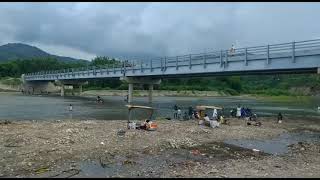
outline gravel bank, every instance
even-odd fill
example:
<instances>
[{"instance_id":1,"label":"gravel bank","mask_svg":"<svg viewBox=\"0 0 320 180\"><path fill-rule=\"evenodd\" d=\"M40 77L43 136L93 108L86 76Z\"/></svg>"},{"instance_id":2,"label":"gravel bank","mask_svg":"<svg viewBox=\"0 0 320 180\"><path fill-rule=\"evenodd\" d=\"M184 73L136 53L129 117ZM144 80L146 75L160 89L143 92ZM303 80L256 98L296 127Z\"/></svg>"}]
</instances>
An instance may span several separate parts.
<instances>
[{"instance_id":1,"label":"gravel bank","mask_svg":"<svg viewBox=\"0 0 320 180\"><path fill-rule=\"evenodd\" d=\"M251 152L251 150L238 150L234 147L225 146L222 142L229 139L269 139L285 132L306 130L313 131L320 131L319 123L311 121L307 124L304 120L286 121L282 124L276 124L273 119L264 118L262 127L246 126L244 120L230 119L231 125L222 125L219 129L202 128L197 125L195 121L178 121L158 120L158 130L153 132L141 130L126 130L126 121L81 121L69 120L50 122L25 121L7 122L1 121L0 126L0 177L50 177L57 176L66 177L77 176L81 171L81 162L88 161L97 161L102 166L122 161L122 166L131 166L134 170L119 172L115 177L133 177L137 176L148 177L267 177L320 177L320 167L319 144L305 143L293 145L289 153L282 156L274 156ZM154 165L155 173L136 163L141 156L150 157L156 156L165 163L161 166ZM180 160L168 162L164 155L176 157L175 153L180 153ZM118 135L119 129L123 129L127 132L122 136ZM214 152L220 154L222 156L215 156ZM191 151L192 157L186 154L190 154Z\"/></svg>"}]
</instances>

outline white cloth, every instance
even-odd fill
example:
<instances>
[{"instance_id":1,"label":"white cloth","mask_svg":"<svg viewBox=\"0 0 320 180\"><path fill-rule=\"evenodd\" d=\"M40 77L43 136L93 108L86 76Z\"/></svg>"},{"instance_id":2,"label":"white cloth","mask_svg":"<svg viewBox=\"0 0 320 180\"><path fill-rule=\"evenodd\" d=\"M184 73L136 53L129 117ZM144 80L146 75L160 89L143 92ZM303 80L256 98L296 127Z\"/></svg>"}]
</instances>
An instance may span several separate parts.
<instances>
[{"instance_id":1,"label":"white cloth","mask_svg":"<svg viewBox=\"0 0 320 180\"><path fill-rule=\"evenodd\" d=\"M201 125L203 125L204 121L202 120L203 119L199 120L198 124Z\"/></svg>"},{"instance_id":2,"label":"white cloth","mask_svg":"<svg viewBox=\"0 0 320 180\"><path fill-rule=\"evenodd\" d=\"M220 124L218 124L220 123L214 120L210 120L210 127L212 128L219 127Z\"/></svg>"},{"instance_id":3,"label":"white cloth","mask_svg":"<svg viewBox=\"0 0 320 180\"><path fill-rule=\"evenodd\" d=\"M130 122L129 125L129 129L136 129L136 123L134 122Z\"/></svg>"},{"instance_id":4,"label":"white cloth","mask_svg":"<svg viewBox=\"0 0 320 180\"><path fill-rule=\"evenodd\" d=\"M241 116L241 108L237 108L237 111L236 116L239 117Z\"/></svg>"},{"instance_id":5,"label":"white cloth","mask_svg":"<svg viewBox=\"0 0 320 180\"><path fill-rule=\"evenodd\" d=\"M206 121L210 121L210 120L208 116L205 116L204 119Z\"/></svg>"}]
</instances>

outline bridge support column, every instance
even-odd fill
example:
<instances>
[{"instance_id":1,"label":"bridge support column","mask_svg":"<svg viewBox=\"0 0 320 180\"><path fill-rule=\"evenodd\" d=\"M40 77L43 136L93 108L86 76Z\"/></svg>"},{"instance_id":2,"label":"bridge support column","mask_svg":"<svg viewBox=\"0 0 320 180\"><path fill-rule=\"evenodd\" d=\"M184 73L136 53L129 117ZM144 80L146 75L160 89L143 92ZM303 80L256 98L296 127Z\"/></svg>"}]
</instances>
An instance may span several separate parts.
<instances>
[{"instance_id":1,"label":"bridge support column","mask_svg":"<svg viewBox=\"0 0 320 180\"><path fill-rule=\"evenodd\" d=\"M155 78L139 77L122 77L119 79L125 81L129 84L128 91L128 103L132 103L133 101L133 85L136 84L148 84L149 86L148 99L149 103L152 103L152 99L153 85L155 84L159 84L161 83L161 79L159 78L153 79Z\"/></svg>"},{"instance_id":2,"label":"bridge support column","mask_svg":"<svg viewBox=\"0 0 320 180\"><path fill-rule=\"evenodd\" d=\"M81 95L82 91L82 84L80 84L79 87L79 95Z\"/></svg>"},{"instance_id":3,"label":"bridge support column","mask_svg":"<svg viewBox=\"0 0 320 180\"><path fill-rule=\"evenodd\" d=\"M128 94L128 102L129 104L132 103L133 95L133 83L129 83Z\"/></svg>"},{"instance_id":4,"label":"bridge support column","mask_svg":"<svg viewBox=\"0 0 320 180\"><path fill-rule=\"evenodd\" d=\"M65 88L63 83L61 86L61 90L60 94L61 96L65 96Z\"/></svg>"},{"instance_id":5,"label":"bridge support column","mask_svg":"<svg viewBox=\"0 0 320 180\"><path fill-rule=\"evenodd\" d=\"M148 100L150 104L151 102L152 104L152 98L153 88L153 84L149 84Z\"/></svg>"},{"instance_id":6,"label":"bridge support column","mask_svg":"<svg viewBox=\"0 0 320 180\"><path fill-rule=\"evenodd\" d=\"M71 93L71 95L75 95L74 89L75 87L79 87L79 95L81 95L82 91L82 86L89 83L87 82L89 81L77 80L56 80L56 83L61 86L61 96L64 96L66 94L65 91L65 85L70 87L68 88L69 90L71 85L72 86Z\"/></svg>"},{"instance_id":7,"label":"bridge support column","mask_svg":"<svg viewBox=\"0 0 320 180\"><path fill-rule=\"evenodd\" d=\"M317 73L320 74L320 67L318 67Z\"/></svg>"}]
</instances>

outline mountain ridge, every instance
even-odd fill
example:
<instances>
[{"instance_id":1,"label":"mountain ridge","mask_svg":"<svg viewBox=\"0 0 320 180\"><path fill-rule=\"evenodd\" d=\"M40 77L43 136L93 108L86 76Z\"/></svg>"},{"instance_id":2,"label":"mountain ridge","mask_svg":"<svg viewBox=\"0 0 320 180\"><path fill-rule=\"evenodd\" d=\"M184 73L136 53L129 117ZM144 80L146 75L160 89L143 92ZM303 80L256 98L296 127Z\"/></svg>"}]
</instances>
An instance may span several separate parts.
<instances>
[{"instance_id":1,"label":"mountain ridge","mask_svg":"<svg viewBox=\"0 0 320 180\"><path fill-rule=\"evenodd\" d=\"M60 56L51 54L37 47L22 43L6 43L8 44L1 45L0 48L0 62L7 62L12 60L23 59L28 59L37 58L48 57L55 58L58 60L65 62L76 62L85 61L89 61L84 59L80 59L64 56Z\"/></svg>"}]
</instances>

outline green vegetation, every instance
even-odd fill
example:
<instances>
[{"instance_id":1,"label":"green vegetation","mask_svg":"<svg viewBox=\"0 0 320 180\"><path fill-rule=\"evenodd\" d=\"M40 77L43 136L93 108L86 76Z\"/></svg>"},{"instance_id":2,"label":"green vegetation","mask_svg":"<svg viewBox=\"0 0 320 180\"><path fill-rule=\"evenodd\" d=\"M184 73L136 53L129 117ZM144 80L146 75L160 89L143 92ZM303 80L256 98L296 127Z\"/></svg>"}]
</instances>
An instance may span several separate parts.
<instances>
[{"instance_id":1,"label":"green vegetation","mask_svg":"<svg viewBox=\"0 0 320 180\"><path fill-rule=\"evenodd\" d=\"M197 91L214 91L221 92L226 94L235 95L249 94L263 96L261 95L274 96L296 96L320 94L320 76L316 74L301 74L297 75L273 75L229 76L194 78L163 79L161 84L154 87L155 90L167 90L182 91L186 90ZM109 68L122 66L122 62L108 57L96 57L90 62L75 61L69 62L63 62L51 57L46 58L36 58L20 60L16 60L0 63L0 77L10 77L19 78L21 74L41 71L65 69L68 68L74 68L87 67L91 69L95 66L99 68L109 67ZM108 90L112 89L117 90L128 90L128 84L117 79L94 79L96 80L91 80L89 84L84 86L84 90ZM3 83L14 84L18 84L22 82L12 79L2 80ZM145 85L138 86L135 86L135 90L141 90L149 88Z\"/></svg>"},{"instance_id":2,"label":"green vegetation","mask_svg":"<svg viewBox=\"0 0 320 180\"><path fill-rule=\"evenodd\" d=\"M0 81L2 84L12 86L17 86L21 84L22 83L21 79L17 78L11 78L5 77L7 78L1 78Z\"/></svg>"}]
</instances>

